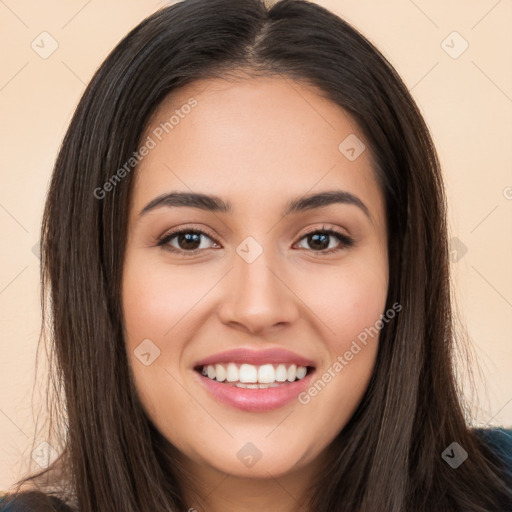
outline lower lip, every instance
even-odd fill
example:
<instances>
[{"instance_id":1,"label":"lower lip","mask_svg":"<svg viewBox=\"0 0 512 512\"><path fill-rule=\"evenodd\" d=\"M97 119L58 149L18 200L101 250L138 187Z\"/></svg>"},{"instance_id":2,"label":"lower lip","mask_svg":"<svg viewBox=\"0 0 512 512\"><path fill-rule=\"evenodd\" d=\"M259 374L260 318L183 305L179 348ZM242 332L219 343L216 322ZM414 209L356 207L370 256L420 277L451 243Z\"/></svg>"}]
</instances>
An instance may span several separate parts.
<instances>
[{"instance_id":1,"label":"lower lip","mask_svg":"<svg viewBox=\"0 0 512 512\"><path fill-rule=\"evenodd\" d=\"M283 384L273 388L255 389L242 388L217 382L196 372L197 376L206 390L223 403L242 410L255 412L272 410L280 408L297 399L299 394L309 387L314 371L310 371L303 379Z\"/></svg>"}]
</instances>

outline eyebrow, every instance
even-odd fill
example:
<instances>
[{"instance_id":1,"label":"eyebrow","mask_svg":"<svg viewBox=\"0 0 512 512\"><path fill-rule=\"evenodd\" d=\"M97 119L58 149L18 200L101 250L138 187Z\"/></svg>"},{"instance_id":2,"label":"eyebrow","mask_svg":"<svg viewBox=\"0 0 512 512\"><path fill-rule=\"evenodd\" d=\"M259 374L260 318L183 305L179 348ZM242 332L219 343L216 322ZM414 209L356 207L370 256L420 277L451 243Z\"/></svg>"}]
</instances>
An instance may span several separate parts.
<instances>
[{"instance_id":1,"label":"eyebrow","mask_svg":"<svg viewBox=\"0 0 512 512\"><path fill-rule=\"evenodd\" d=\"M207 211L222 213L233 213L233 208L232 203L224 200L217 196L191 192L173 192L160 195L152 200L140 211L139 216L140 217L153 210L163 207L184 207L195 208ZM373 222L372 216L367 206L356 196L349 192L341 190L333 190L296 198L288 202L285 206L283 216L291 214L325 207L335 204L344 204L353 205L361 209L368 218Z\"/></svg>"}]
</instances>

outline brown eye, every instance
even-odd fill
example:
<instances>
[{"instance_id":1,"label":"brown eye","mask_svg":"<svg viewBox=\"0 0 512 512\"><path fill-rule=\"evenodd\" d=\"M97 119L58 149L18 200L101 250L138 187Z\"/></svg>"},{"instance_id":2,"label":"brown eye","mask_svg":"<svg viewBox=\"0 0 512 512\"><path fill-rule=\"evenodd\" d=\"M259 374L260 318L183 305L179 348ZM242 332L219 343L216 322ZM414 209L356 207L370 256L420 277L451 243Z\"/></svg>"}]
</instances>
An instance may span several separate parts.
<instances>
[{"instance_id":1,"label":"brown eye","mask_svg":"<svg viewBox=\"0 0 512 512\"><path fill-rule=\"evenodd\" d=\"M353 246L355 240L344 234L331 229L320 229L306 234L300 239L306 241L307 245L315 252L331 254L340 250ZM337 245L334 241L334 246L330 246L333 239L337 239Z\"/></svg>"},{"instance_id":2,"label":"brown eye","mask_svg":"<svg viewBox=\"0 0 512 512\"><path fill-rule=\"evenodd\" d=\"M218 248L219 244L209 235L201 230L186 228L181 228L165 235L160 239L157 245L168 251L184 255L194 255L202 250L213 248ZM301 247L322 254L331 254L341 250L346 249L354 245L354 240L350 237L340 232L330 229L318 229L303 236L300 240L305 240L308 247ZM203 240L209 240L213 242L213 246L205 246Z\"/></svg>"},{"instance_id":3,"label":"brown eye","mask_svg":"<svg viewBox=\"0 0 512 512\"><path fill-rule=\"evenodd\" d=\"M163 247L163 248L172 252L195 254L197 251L210 248L208 247L201 246L203 239L213 240L211 237L204 232L200 230L185 228L182 229L176 230L166 235L161 239L159 241L157 245ZM214 241L213 241L215 245L219 245Z\"/></svg>"}]
</instances>

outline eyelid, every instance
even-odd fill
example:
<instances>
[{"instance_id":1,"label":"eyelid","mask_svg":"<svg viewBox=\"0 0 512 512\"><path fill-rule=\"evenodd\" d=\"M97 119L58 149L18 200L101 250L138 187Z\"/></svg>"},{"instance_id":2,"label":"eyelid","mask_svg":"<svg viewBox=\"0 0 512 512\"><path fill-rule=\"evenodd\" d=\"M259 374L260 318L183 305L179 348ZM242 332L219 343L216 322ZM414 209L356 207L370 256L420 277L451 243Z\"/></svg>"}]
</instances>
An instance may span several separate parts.
<instances>
[{"instance_id":1,"label":"eyelid","mask_svg":"<svg viewBox=\"0 0 512 512\"><path fill-rule=\"evenodd\" d=\"M188 233L193 232L197 234L204 235L211 239L216 244L220 245L220 243L212 233L208 229L203 227L199 228L185 225L185 226L167 231L160 237L159 237L156 245L165 247L170 240L181 233ZM191 251L183 251L178 249L172 248L176 250L170 252L179 252L183 254L194 254L205 249L198 249Z\"/></svg>"},{"instance_id":2,"label":"eyelid","mask_svg":"<svg viewBox=\"0 0 512 512\"><path fill-rule=\"evenodd\" d=\"M208 249L196 249L188 251L183 250L168 246L168 242L177 236L182 233L194 233L199 235L203 235L209 238L217 245L221 245L216 238L207 228L199 228L192 226L184 226L166 232L165 234L159 237L156 245L170 252L183 256L193 256ZM339 242L340 246L336 248L332 248L328 250L321 250L317 251L304 249L308 252L316 253L321 256L324 255L330 255L347 249L353 246L355 241L351 236L342 232L336 227L331 227L324 224L321 227L313 228L301 234L298 238L294 245L310 235L321 233L337 238Z\"/></svg>"},{"instance_id":3,"label":"eyelid","mask_svg":"<svg viewBox=\"0 0 512 512\"><path fill-rule=\"evenodd\" d=\"M352 238L347 233L343 233L340 228L334 225L326 224L322 224L321 227L308 228L305 232L302 233L298 239L300 240L306 236L320 232L325 233L323 232L328 232L336 234L348 238Z\"/></svg>"},{"instance_id":4,"label":"eyelid","mask_svg":"<svg viewBox=\"0 0 512 512\"><path fill-rule=\"evenodd\" d=\"M336 248L325 250L316 251L312 250L307 250L307 252L315 253L321 256L327 256L338 253L344 250L346 250L355 245L355 239L351 236L341 231L340 228L323 224L321 228L313 228L305 232L298 238L298 243L306 237L318 233L322 233L337 238L340 245Z\"/></svg>"}]
</instances>

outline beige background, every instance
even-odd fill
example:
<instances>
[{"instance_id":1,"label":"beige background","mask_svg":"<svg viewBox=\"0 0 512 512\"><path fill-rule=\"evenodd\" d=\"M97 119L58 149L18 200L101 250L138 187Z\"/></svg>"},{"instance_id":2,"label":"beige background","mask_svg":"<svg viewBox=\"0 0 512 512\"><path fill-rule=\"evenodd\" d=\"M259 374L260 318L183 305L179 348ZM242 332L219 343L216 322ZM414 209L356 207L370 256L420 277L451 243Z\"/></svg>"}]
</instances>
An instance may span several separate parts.
<instances>
[{"instance_id":1,"label":"beige background","mask_svg":"<svg viewBox=\"0 0 512 512\"><path fill-rule=\"evenodd\" d=\"M459 240L453 263L455 291L481 371L476 396L466 393L472 399L474 422L481 425L512 425L512 197L512 66L512 0L388 0L317 0L359 28L390 60L411 90L434 136L445 175L449 200L451 235ZM113 46L134 26L166 2L131 0L46 0L0 0L0 38L2 61L0 68L0 139L2 143L0 174L0 312L1 351L0 364L0 489L7 489L22 471L31 455L32 440L45 441L35 433L31 404L39 323L39 261L36 250L40 219L53 161L75 106L88 80ZM39 55L53 44L59 47L45 59ZM466 40L469 46L460 56L453 58L464 48Z\"/></svg>"}]
</instances>

